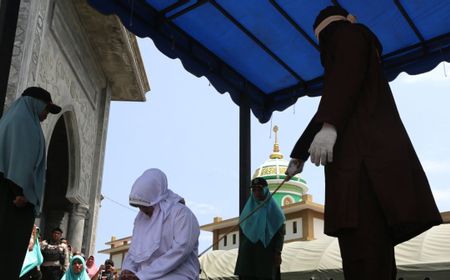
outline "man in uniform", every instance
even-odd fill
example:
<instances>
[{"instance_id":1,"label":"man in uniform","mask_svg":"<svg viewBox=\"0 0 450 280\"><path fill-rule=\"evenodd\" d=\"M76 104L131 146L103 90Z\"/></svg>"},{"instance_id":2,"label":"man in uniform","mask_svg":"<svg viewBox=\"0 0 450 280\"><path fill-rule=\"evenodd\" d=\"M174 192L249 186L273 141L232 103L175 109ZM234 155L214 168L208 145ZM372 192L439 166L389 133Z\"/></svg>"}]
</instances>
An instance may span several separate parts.
<instances>
[{"instance_id":1,"label":"man in uniform","mask_svg":"<svg viewBox=\"0 0 450 280\"><path fill-rule=\"evenodd\" d=\"M43 277L43 280L59 280L63 275L69 266L69 254L68 249L66 244L61 241L62 231L59 227L52 230L51 241L44 240L41 244L41 249L44 260L43 264L41 265L41 269Z\"/></svg>"}]
</instances>

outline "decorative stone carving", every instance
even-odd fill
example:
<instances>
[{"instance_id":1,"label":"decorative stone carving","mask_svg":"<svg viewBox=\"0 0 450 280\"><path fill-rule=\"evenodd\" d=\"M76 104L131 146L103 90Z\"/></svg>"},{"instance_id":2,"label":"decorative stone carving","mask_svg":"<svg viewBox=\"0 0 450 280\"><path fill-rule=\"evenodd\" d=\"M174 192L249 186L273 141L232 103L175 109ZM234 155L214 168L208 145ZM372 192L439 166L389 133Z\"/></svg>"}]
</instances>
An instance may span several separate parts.
<instances>
[{"instance_id":1,"label":"decorative stone carving","mask_svg":"<svg viewBox=\"0 0 450 280\"><path fill-rule=\"evenodd\" d=\"M76 77L61 51L53 40L47 40L41 54L41 60L38 78L38 83L51 92L54 97L55 103L63 105L72 104L72 105L78 126L80 139L80 157L79 185L69 189L67 194L67 198L74 203L87 203L89 200L89 190L91 186L92 169L93 157L95 152L95 146L97 135L97 117L96 112L84 92L84 89ZM44 122L43 126L47 140L51 135L49 124Z\"/></svg>"},{"instance_id":2,"label":"decorative stone carving","mask_svg":"<svg viewBox=\"0 0 450 280\"><path fill-rule=\"evenodd\" d=\"M100 63L105 73L109 78L110 85L112 89L112 100L128 100L141 101L145 100L145 93L149 90L149 86L137 43L135 36L128 32L116 16L105 16L90 7L86 1L73 1L84 29L97 54Z\"/></svg>"},{"instance_id":3,"label":"decorative stone carving","mask_svg":"<svg viewBox=\"0 0 450 280\"><path fill-rule=\"evenodd\" d=\"M33 39L31 47L31 62L28 69L28 84L31 85L36 81L36 73L39 60L39 56L41 48L43 37L42 39L44 28L44 20L47 16L48 4L49 1L35 1L39 3L36 19L33 32Z\"/></svg>"},{"instance_id":4,"label":"decorative stone carving","mask_svg":"<svg viewBox=\"0 0 450 280\"><path fill-rule=\"evenodd\" d=\"M50 29L57 43L67 59L70 66L75 70L74 73L80 84L83 88L83 92L95 110L97 99L97 95L98 93L105 83L104 79L100 79L95 75L87 75L84 73L96 73L100 72L100 68L97 64L87 39L85 37L85 33L81 29L81 25L74 14L75 13L71 2L62 4L61 1L57 1L54 7ZM68 5L72 6L72 9L68 9Z\"/></svg>"},{"instance_id":5,"label":"decorative stone carving","mask_svg":"<svg viewBox=\"0 0 450 280\"><path fill-rule=\"evenodd\" d=\"M19 10L17 26L15 39L9 77L8 82L8 87L6 96L5 101L5 109L7 109L11 103L15 100L18 93L19 76L20 70L22 66L22 61L24 60L25 52L26 31L29 24L30 9L31 5L30 0L22 0L20 6Z\"/></svg>"}]
</instances>

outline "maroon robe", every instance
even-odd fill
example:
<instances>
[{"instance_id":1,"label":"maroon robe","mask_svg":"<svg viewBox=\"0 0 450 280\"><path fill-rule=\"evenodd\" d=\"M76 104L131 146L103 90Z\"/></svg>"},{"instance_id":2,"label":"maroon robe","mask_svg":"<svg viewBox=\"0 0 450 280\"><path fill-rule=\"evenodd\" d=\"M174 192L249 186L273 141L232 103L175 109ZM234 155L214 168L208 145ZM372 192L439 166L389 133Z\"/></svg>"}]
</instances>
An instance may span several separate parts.
<instances>
[{"instance_id":1,"label":"maroon robe","mask_svg":"<svg viewBox=\"0 0 450 280\"><path fill-rule=\"evenodd\" d=\"M320 39L322 63L325 69L324 78L324 89L318 110L292 151L291 157L306 161L309 155L308 150L314 137L324 122L334 125L337 131L337 140L334 147L333 162L326 165L325 170L326 191L325 204L325 233L337 237L341 229L358 227L358 204L361 174L367 174L377 200L381 207L395 244L405 241L442 222L441 217L434 200L427 179L398 113L389 85L383 74L383 69L379 57L381 46L376 36L364 26L341 21L333 23L321 32Z\"/></svg>"}]
</instances>

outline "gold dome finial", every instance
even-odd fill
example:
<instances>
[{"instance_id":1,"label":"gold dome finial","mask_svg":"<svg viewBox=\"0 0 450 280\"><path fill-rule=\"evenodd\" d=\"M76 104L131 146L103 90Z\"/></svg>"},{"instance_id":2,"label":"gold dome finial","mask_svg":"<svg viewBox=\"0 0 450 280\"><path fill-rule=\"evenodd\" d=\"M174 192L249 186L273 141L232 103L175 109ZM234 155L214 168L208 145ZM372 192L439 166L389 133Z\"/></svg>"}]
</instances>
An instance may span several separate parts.
<instances>
[{"instance_id":1,"label":"gold dome finial","mask_svg":"<svg viewBox=\"0 0 450 280\"><path fill-rule=\"evenodd\" d=\"M278 127L276 124L273 128L273 130L275 134L275 139L274 148L273 152L279 152L278 136Z\"/></svg>"},{"instance_id":2,"label":"gold dome finial","mask_svg":"<svg viewBox=\"0 0 450 280\"><path fill-rule=\"evenodd\" d=\"M280 153L278 141L278 131L279 129L277 125L276 124L273 128L273 130L275 134L275 141L274 145L273 152L270 156L271 159L282 159L283 157L284 156Z\"/></svg>"}]
</instances>

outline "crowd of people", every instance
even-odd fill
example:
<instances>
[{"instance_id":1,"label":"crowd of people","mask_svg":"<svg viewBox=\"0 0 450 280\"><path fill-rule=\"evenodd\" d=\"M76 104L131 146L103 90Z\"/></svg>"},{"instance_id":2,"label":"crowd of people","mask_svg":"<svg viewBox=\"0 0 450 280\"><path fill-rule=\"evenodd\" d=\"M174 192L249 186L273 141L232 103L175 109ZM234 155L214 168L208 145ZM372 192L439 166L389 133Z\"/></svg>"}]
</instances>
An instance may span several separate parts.
<instances>
[{"instance_id":1,"label":"crowd of people","mask_svg":"<svg viewBox=\"0 0 450 280\"><path fill-rule=\"evenodd\" d=\"M42 240L39 232L39 228L35 225L32 232L28 248L20 275L20 280L56 280L65 279L69 280L73 279L104 280L113 280L118 279L117 274L115 270L113 261L108 259L102 265L98 266L95 263L95 259L92 255L85 259L85 255L79 251L72 251L72 247L66 239L62 236L63 232L59 227L52 229L51 237L47 240Z\"/></svg>"},{"instance_id":2,"label":"crowd of people","mask_svg":"<svg viewBox=\"0 0 450 280\"><path fill-rule=\"evenodd\" d=\"M293 149L286 175L286 181L301 172L308 157L316 166L325 165L325 234L338 237L345 279L378 279L392 280L396 278L397 269L395 261L394 246L409 239L442 222L425 174L402 123L381 64L382 47L376 36L366 26L356 23L356 19L341 7L331 6L321 11L316 18L313 28L319 43L322 64L324 68L324 89L318 110ZM131 189L129 204L140 209L135 219L130 249L124 260L120 276L115 272L114 265L110 259L97 269L93 255L86 260L82 254L71 250L60 228L53 229L50 240L39 241L39 229L32 226L42 207L46 162L46 146L40 122L44 121L49 113L58 114L62 109L53 103L49 92L39 87L29 87L0 119L0 240L6 241L0 253L0 266L4 279L31 279L53 280L92 279L148 280L153 279L198 279L200 270L198 251L199 224L195 216L185 203L183 198L169 189L166 174L155 168L145 171L135 182ZM251 195L241 215L239 250L235 273L242 279L279 279L284 232L284 214L269 194L268 185L264 178L254 178L251 182Z\"/></svg>"}]
</instances>

